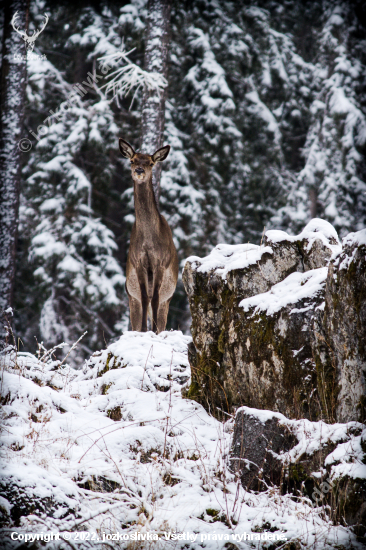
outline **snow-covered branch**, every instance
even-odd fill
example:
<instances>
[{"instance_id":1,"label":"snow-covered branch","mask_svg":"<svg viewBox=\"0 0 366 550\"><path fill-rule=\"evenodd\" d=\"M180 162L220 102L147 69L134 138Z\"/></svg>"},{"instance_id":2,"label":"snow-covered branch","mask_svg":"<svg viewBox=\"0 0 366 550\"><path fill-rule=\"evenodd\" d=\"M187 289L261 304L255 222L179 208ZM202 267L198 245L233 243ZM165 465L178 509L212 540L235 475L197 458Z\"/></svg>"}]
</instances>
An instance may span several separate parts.
<instances>
[{"instance_id":1,"label":"snow-covered branch","mask_svg":"<svg viewBox=\"0 0 366 550\"><path fill-rule=\"evenodd\" d=\"M137 65L131 62L127 55L132 53L135 48L126 53L123 47L121 51L98 58L98 61L102 61L105 63L111 62L114 64L121 62L125 64L113 72L109 76L113 78L100 88L105 90L106 95L112 94L110 101L116 100L119 106L119 97L124 97L128 95L133 88L136 88L132 99L131 106L137 92L141 87L145 87L149 91L155 91L160 94L167 85L167 81L161 73L145 71Z\"/></svg>"}]
</instances>

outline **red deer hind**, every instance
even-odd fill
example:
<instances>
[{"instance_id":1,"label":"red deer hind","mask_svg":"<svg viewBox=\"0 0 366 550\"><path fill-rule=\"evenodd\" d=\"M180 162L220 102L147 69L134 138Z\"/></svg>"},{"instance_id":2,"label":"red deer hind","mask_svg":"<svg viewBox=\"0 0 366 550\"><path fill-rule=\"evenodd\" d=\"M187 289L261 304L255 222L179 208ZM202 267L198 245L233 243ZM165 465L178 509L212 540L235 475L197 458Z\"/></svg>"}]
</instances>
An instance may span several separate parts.
<instances>
[{"instance_id":1,"label":"red deer hind","mask_svg":"<svg viewBox=\"0 0 366 550\"><path fill-rule=\"evenodd\" d=\"M178 276L178 256L173 240L171 230L166 220L159 212L152 184L152 169L156 163L165 160L169 153L171 146L166 146L159 149L152 155L136 153L129 143L120 138L119 146L122 156L130 160L134 187L135 221L132 230L126 270L126 287L129 300L131 327L135 331L147 332L147 317L150 317L152 329L157 333L165 330L170 301L176 288Z\"/></svg>"}]
</instances>

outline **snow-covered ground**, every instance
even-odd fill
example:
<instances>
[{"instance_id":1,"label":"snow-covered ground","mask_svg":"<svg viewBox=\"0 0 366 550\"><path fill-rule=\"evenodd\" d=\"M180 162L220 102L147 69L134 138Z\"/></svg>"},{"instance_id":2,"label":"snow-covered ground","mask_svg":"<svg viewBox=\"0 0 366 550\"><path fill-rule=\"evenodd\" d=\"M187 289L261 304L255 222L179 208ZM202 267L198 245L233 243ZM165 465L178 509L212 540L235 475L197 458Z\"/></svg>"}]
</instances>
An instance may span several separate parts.
<instances>
[{"instance_id":1,"label":"snow-covered ground","mask_svg":"<svg viewBox=\"0 0 366 550\"><path fill-rule=\"evenodd\" d=\"M0 496L0 508L5 516L13 504L21 510L20 527L5 528L3 534L8 548L18 548L22 541L10 541L10 533L45 533L49 531L61 533L61 540L46 543L45 548L191 548L222 549L227 542L235 545L226 548L268 548L272 543L283 549L285 542L260 541L261 532L267 531L300 544L297 548L360 547L349 529L331 524L322 510L313 508L308 499L281 494L273 487L262 493L246 492L228 468L234 420L229 416L226 423L219 422L195 402L182 397L182 389L189 384L190 372L186 349L191 338L176 330L159 334L126 332L105 350L94 354L80 372L51 359L50 354L40 358L7 350L1 374L2 414L1 483L8 500ZM291 452L294 459L307 448L319 448L319 433L335 442L344 440L344 425L331 426L307 421L289 421L295 426L299 444ZM122 533L127 536L138 532L141 538L155 534L158 541L105 541L111 533ZM335 469L351 455L341 442L328 461ZM356 453L352 450L352 460L358 476L366 471ZM81 540L80 532L89 532L91 537L105 540ZM242 533L251 533L254 539L244 542ZM184 533L182 540L173 540L173 533Z\"/></svg>"}]
</instances>

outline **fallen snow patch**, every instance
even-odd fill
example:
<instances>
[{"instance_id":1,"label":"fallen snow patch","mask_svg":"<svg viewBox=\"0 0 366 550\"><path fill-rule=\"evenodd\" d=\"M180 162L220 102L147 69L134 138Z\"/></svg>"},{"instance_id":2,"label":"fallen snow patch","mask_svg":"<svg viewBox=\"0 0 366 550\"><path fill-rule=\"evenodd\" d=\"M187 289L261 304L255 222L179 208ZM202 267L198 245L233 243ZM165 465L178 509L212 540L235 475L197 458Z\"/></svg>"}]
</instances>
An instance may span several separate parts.
<instances>
[{"instance_id":1,"label":"fallen snow patch","mask_svg":"<svg viewBox=\"0 0 366 550\"><path fill-rule=\"evenodd\" d=\"M222 423L211 416L197 403L183 397L181 391L189 382L190 372L187 354L188 337L176 331L158 334L126 332L118 341L92 356L80 372L44 354L42 359L9 348L2 360L2 440L1 509L7 516L13 510L21 516L18 532L47 532L70 533L71 543L48 542L47 549L75 548L79 549L100 548L98 541L75 539L75 532L106 533L158 533L161 539L154 548L172 548L172 541L166 541L164 533L189 533L197 535L188 548L196 550L202 547L202 534L206 549L222 549L223 541L246 532L256 535L263 527L286 537L288 541L301 541L316 549L330 548L356 540L348 529L333 525L311 507L308 498L280 494L274 487L260 494L245 491L228 468L234 420ZM310 432L315 447L321 424L299 420L299 446L308 446ZM323 424L320 431L334 438L337 428ZM10 544L10 532L15 529L10 520L3 532ZM251 542L234 541L240 550L250 549ZM338 456L335 451L328 459L337 468ZM173 548L187 548L185 540L178 540ZM19 542L14 541L12 548L16 549ZM260 540L257 547L265 547Z\"/></svg>"}]
</instances>

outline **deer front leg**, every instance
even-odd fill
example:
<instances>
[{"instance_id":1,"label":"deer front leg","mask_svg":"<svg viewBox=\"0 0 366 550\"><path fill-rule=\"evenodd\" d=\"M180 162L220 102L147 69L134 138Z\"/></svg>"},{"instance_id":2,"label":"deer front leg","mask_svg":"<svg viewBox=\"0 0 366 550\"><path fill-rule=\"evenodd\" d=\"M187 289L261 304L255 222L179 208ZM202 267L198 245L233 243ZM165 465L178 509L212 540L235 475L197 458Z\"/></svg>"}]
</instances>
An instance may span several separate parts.
<instances>
[{"instance_id":1,"label":"deer front leg","mask_svg":"<svg viewBox=\"0 0 366 550\"><path fill-rule=\"evenodd\" d=\"M142 318L141 323L141 332L146 332L147 330L147 317L149 301L148 295L147 293L145 284L144 283L140 285L141 293Z\"/></svg>"},{"instance_id":2,"label":"deer front leg","mask_svg":"<svg viewBox=\"0 0 366 550\"><path fill-rule=\"evenodd\" d=\"M129 296L130 319L131 323L131 327L133 331L141 331L142 321L142 306L140 302L138 300L131 296Z\"/></svg>"},{"instance_id":3,"label":"deer front leg","mask_svg":"<svg viewBox=\"0 0 366 550\"><path fill-rule=\"evenodd\" d=\"M143 312L141 290L141 286L139 281L138 274L135 268L128 259L127 263L126 284L126 289L129 300L130 315L131 327L133 331L142 331L142 324Z\"/></svg>"},{"instance_id":4,"label":"deer front leg","mask_svg":"<svg viewBox=\"0 0 366 550\"><path fill-rule=\"evenodd\" d=\"M167 318L169 310L170 298L169 300L161 304L159 304L159 306L157 314L157 332L158 334L166 329Z\"/></svg>"},{"instance_id":5,"label":"deer front leg","mask_svg":"<svg viewBox=\"0 0 366 550\"><path fill-rule=\"evenodd\" d=\"M151 302L152 310L152 318L153 316L152 323L152 330L157 334L160 332L158 326L158 321L159 301L159 288L157 285L154 290L154 292L153 297Z\"/></svg>"},{"instance_id":6,"label":"deer front leg","mask_svg":"<svg viewBox=\"0 0 366 550\"><path fill-rule=\"evenodd\" d=\"M152 307L153 317L153 328L154 332L158 334L165 330L167 321L168 312L169 310L170 298L166 301L162 303L160 301L161 287L155 287L153 298L151 303Z\"/></svg>"}]
</instances>

